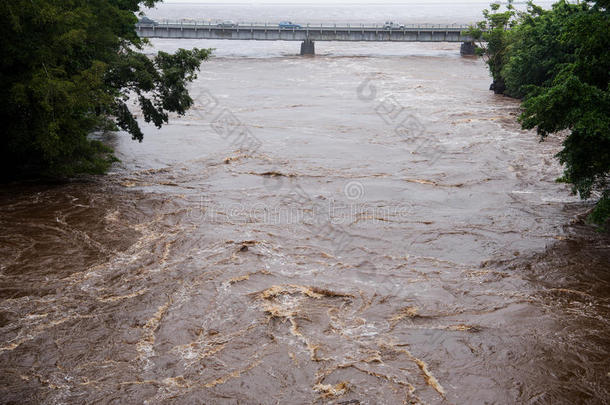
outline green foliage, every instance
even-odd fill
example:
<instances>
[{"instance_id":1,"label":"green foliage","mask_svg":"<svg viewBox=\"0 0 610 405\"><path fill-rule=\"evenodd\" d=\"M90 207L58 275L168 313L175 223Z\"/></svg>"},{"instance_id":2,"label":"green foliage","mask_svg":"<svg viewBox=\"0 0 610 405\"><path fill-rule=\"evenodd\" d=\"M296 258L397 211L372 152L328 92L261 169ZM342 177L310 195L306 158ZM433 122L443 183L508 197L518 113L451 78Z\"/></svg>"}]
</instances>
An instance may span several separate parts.
<instances>
[{"instance_id":1,"label":"green foliage","mask_svg":"<svg viewBox=\"0 0 610 405\"><path fill-rule=\"evenodd\" d=\"M505 11L500 11L502 6L498 3L492 3L490 6L491 11L486 9L482 11L485 19L463 33L469 35L479 44L476 53L484 58L491 72L494 82L491 89L498 93L503 93L505 86L501 72L506 62L506 55L510 34L509 30L515 26L516 22L516 12L513 4L513 0L508 0Z\"/></svg>"},{"instance_id":2,"label":"green foliage","mask_svg":"<svg viewBox=\"0 0 610 405\"><path fill-rule=\"evenodd\" d=\"M594 223L601 224L607 231L608 227L608 223L610 216L610 192L605 191L602 196L596 205L595 209L592 212L589 217L589 220Z\"/></svg>"},{"instance_id":3,"label":"green foliage","mask_svg":"<svg viewBox=\"0 0 610 405\"><path fill-rule=\"evenodd\" d=\"M523 99L521 121L524 128L530 129L536 128L543 140L548 134L568 131L562 150L557 156L565 169L562 180L572 184L574 192L578 192L582 198L590 198L593 194L602 196L590 219L602 225L609 217L610 133L610 15L608 10L609 0L587 1L574 4L561 0L553 5L552 10L543 10L530 2L527 12L516 14L516 24L502 34L491 34L486 38L492 41L483 49L495 81L500 81L504 84L503 94ZM480 26L490 26L491 14L484 12L486 19Z\"/></svg>"},{"instance_id":4,"label":"green foliage","mask_svg":"<svg viewBox=\"0 0 610 405\"><path fill-rule=\"evenodd\" d=\"M142 133L126 102L131 99L137 99L145 120L159 127L168 122L168 111L183 114L193 104L185 86L195 78L201 62L209 56L210 50L180 50L173 55L161 52L153 58L140 53L146 43L137 36L135 26L140 6L152 7L157 0L0 0L0 42L3 55L0 65L0 87L5 98L0 108L0 119L3 123L0 154L3 179L28 175L69 176L81 173L104 173L115 159L110 149L89 137L93 132L120 128L130 133L134 139L142 140Z\"/></svg>"}]
</instances>

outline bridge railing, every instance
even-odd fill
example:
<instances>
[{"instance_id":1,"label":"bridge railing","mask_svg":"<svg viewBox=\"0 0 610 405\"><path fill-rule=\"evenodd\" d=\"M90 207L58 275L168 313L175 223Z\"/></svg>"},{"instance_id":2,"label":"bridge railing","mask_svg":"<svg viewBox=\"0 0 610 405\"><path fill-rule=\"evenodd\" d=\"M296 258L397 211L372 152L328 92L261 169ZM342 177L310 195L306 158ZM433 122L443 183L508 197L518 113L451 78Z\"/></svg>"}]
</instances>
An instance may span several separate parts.
<instances>
[{"instance_id":1,"label":"bridge railing","mask_svg":"<svg viewBox=\"0 0 610 405\"><path fill-rule=\"evenodd\" d=\"M243 22L236 22L234 26L221 21L199 20L191 19L163 19L158 21L148 22L142 22L137 25L144 27L148 27L152 26L159 27L199 27L232 29L249 28L282 29L286 30L297 29L325 29L330 30L338 28L343 29L351 29L355 30L362 29L377 29L381 30L385 29L384 24L354 24L342 23L336 24L332 23L311 24L313 23L299 24L300 28L281 28L279 23ZM434 29L465 30L469 28L469 25L461 24L433 24L421 23L419 24L396 24L391 28L394 30L407 30L420 29L427 30Z\"/></svg>"}]
</instances>

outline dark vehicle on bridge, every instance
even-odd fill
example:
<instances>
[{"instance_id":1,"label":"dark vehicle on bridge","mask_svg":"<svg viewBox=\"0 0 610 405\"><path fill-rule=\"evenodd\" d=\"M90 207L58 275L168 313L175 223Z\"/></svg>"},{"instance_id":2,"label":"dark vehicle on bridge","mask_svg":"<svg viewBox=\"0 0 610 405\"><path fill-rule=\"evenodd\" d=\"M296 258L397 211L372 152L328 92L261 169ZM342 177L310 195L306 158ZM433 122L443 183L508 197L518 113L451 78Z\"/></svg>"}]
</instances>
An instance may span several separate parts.
<instances>
[{"instance_id":1,"label":"dark vehicle on bridge","mask_svg":"<svg viewBox=\"0 0 610 405\"><path fill-rule=\"evenodd\" d=\"M145 16L140 19L139 18L138 24L140 25L155 26L159 25L159 23Z\"/></svg>"},{"instance_id":2,"label":"dark vehicle on bridge","mask_svg":"<svg viewBox=\"0 0 610 405\"><path fill-rule=\"evenodd\" d=\"M284 21L279 23L279 28L284 29L298 29L302 28L301 25L296 24L289 21Z\"/></svg>"}]
</instances>

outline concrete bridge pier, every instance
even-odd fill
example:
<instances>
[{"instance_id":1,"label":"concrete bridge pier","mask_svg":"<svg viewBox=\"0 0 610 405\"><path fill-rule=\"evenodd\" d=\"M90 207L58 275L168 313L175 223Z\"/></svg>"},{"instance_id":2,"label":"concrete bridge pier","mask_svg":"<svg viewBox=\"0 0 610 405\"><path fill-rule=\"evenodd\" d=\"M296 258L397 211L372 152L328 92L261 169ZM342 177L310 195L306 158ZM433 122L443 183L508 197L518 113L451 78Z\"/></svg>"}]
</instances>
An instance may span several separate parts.
<instances>
[{"instance_id":1,"label":"concrete bridge pier","mask_svg":"<svg viewBox=\"0 0 610 405\"><path fill-rule=\"evenodd\" d=\"M474 42L462 42L460 50L460 54L464 56L475 55L476 46Z\"/></svg>"},{"instance_id":2,"label":"concrete bridge pier","mask_svg":"<svg viewBox=\"0 0 610 405\"><path fill-rule=\"evenodd\" d=\"M315 55L315 42L310 39L307 39L302 42L301 46L301 50L300 54L303 55Z\"/></svg>"}]
</instances>

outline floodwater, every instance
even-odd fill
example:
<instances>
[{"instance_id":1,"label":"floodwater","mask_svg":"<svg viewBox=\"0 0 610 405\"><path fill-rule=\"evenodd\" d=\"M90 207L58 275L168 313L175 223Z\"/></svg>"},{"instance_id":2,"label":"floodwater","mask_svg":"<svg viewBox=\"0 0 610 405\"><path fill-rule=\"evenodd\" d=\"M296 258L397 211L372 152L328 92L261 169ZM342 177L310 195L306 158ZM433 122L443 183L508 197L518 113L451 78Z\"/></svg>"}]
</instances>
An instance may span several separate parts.
<instances>
[{"instance_id":1,"label":"floodwater","mask_svg":"<svg viewBox=\"0 0 610 405\"><path fill-rule=\"evenodd\" d=\"M562 171L553 155L561 148L560 135L543 142L517 125L518 103L488 91L490 79L482 61L459 57L459 44L317 44L317 57L297 57L298 43L205 42L157 40L153 45L164 50L195 46L219 48L190 89L197 105L184 117L174 117L161 131L145 125L145 141L139 145L124 134L105 136L122 160L108 176L57 184L4 185L0 193L0 399L1 403L72 404L110 403L215 404L604 404L610 402L610 288L610 239L582 222L591 205L570 194L569 187L554 181Z\"/></svg>"}]
</instances>

